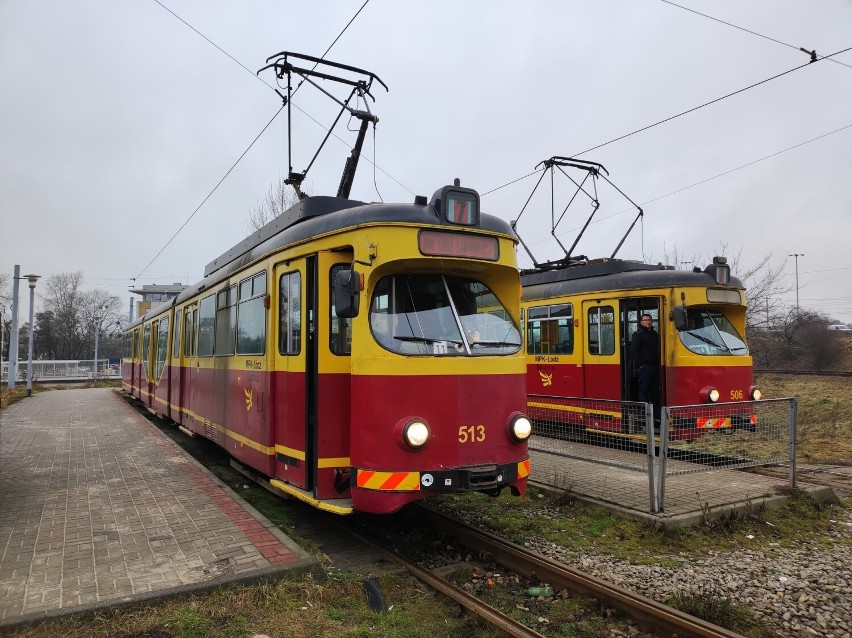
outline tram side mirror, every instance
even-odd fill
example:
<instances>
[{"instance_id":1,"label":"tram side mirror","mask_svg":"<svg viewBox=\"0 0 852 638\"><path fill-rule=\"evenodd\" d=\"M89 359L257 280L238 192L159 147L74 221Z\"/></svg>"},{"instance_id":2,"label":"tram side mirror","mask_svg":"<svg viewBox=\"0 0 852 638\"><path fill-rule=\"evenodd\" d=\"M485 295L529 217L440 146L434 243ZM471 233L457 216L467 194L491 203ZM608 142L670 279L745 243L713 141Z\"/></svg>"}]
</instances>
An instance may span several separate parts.
<instances>
[{"instance_id":1,"label":"tram side mirror","mask_svg":"<svg viewBox=\"0 0 852 638\"><path fill-rule=\"evenodd\" d=\"M352 268L348 270L341 270L336 272L334 276L334 302L336 315L341 318L352 318L357 316L359 311L360 291L360 280L359 273Z\"/></svg>"},{"instance_id":2,"label":"tram side mirror","mask_svg":"<svg viewBox=\"0 0 852 638\"><path fill-rule=\"evenodd\" d=\"M679 331L687 330L688 327L687 314L686 308L682 306L676 306L673 310L673 317L675 328Z\"/></svg>"}]
</instances>

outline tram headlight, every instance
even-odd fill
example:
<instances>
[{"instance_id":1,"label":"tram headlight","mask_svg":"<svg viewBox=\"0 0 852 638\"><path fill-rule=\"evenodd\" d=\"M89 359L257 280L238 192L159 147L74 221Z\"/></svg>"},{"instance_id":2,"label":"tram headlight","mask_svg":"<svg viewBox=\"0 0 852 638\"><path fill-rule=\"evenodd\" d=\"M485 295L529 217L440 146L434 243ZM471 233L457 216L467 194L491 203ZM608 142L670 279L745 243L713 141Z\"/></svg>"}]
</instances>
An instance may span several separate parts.
<instances>
[{"instance_id":1,"label":"tram headlight","mask_svg":"<svg viewBox=\"0 0 852 638\"><path fill-rule=\"evenodd\" d=\"M508 426L510 437L515 441L520 443L525 441L530 437L532 429L532 425L528 417L523 414L515 413L509 420Z\"/></svg>"},{"instance_id":2,"label":"tram headlight","mask_svg":"<svg viewBox=\"0 0 852 638\"><path fill-rule=\"evenodd\" d=\"M707 403L714 403L718 402L720 395L719 391L715 387L707 386L702 389L700 393L701 401Z\"/></svg>"},{"instance_id":3,"label":"tram headlight","mask_svg":"<svg viewBox=\"0 0 852 638\"><path fill-rule=\"evenodd\" d=\"M407 421L402 428L402 440L405 445L412 449L421 449L427 444L430 438L430 429L425 420L415 418Z\"/></svg>"},{"instance_id":4,"label":"tram headlight","mask_svg":"<svg viewBox=\"0 0 852 638\"><path fill-rule=\"evenodd\" d=\"M762 396L761 390L756 386L751 386L749 393L752 400L757 401L761 400Z\"/></svg>"}]
</instances>

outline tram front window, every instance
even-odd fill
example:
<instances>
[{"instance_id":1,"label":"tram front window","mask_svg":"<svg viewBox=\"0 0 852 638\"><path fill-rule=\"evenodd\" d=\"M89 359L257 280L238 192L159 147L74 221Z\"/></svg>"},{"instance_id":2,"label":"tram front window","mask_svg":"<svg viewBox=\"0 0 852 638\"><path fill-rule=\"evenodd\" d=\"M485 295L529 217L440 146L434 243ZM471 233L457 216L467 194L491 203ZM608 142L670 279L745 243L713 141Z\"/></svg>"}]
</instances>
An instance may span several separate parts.
<instances>
[{"instance_id":1,"label":"tram front window","mask_svg":"<svg viewBox=\"0 0 852 638\"><path fill-rule=\"evenodd\" d=\"M516 353L521 347L520 334L507 311L493 292L481 282L459 277L439 275L392 275L380 280L372 297L370 309L370 324L373 335L383 347L393 352L409 355L449 355L461 356L502 355Z\"/></svg>"},{"instance_id":2,"label":"tram front window","mask_svg":"<svg viewBox=\"0 0 852 638\"><path fill-rule=\"evenodd\" d=\"M679 336L682 344L693 353L705 355L730 355L739 356L748 354L748 349L743 338L723 313L717 310L690 308L687 313L687 329L680 332Z\"/></svg>"}]
</instances>

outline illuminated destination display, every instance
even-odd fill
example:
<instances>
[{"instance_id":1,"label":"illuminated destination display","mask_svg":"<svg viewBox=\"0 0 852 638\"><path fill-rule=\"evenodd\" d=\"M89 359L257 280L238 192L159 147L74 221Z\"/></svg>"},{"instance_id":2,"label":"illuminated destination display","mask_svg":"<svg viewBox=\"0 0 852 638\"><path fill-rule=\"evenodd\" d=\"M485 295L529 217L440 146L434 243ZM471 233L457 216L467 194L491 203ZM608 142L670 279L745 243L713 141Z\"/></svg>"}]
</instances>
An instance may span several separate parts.
<instances>
[{"instance_id":1,"label":"illuminated destination display","mask_svg":"<svg viewBox=\"0 0 852 638\"><path fill-rule=\"evenodd\" d=\"M419 248L422 254L434 256L447 256L473 258L494 261L499 260L499 243L497 238L484 236L424 230L419 233L418 240Z\"/></svg>"}]
</instances>

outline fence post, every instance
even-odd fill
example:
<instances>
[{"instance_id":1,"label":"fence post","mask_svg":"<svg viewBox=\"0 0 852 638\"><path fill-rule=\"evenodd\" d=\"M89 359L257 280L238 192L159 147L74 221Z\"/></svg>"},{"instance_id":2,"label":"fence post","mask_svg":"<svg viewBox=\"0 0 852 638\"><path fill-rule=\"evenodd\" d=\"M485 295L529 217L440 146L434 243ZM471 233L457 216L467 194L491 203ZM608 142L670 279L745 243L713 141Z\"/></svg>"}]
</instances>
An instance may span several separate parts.
<instances>
[{"instance_id":1,"label":"fence post","mask_svg":"<svg viewBox=\"0 0 852 638\"><path fill-rule=\"evenodd\" d=\"M659 504L657 498L656 471L656 460L654 434L654 423L653 404L649 403L644 403L644 419L646 435L647 461L647 467L649 483L649 496L650 512L655 513L659 511Z\"/></svg>"},{"instance_id":2,"label":"fence post","mask_svg":"<svg viewBox=\"0 0 852 638\"><path fill-rule=\"evenodd\" d=\"M669 437L669 431L671 418L670 413L670 408L664 405L661 409L660 436L658 472L658 477L657 481L658 487L658 494L659 512L664 511L665 505L665 482L667 470L667 452Z\"/></svg>"},{"instance_id":3,"label":"fence post","mask_svg":"<svg viewBox=\"0 0 852 638\"><path fill-rule=\"evenodd\" d=\"M788 443L790 466L790 486L791 490L796 489L796 481L795 477L796 469L796 447L797 425L797 408L798 400L791 397L789 407L788 439Z\"/></svg>"}]
</instances>

